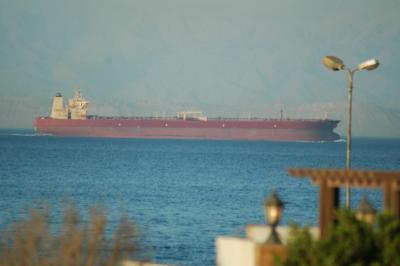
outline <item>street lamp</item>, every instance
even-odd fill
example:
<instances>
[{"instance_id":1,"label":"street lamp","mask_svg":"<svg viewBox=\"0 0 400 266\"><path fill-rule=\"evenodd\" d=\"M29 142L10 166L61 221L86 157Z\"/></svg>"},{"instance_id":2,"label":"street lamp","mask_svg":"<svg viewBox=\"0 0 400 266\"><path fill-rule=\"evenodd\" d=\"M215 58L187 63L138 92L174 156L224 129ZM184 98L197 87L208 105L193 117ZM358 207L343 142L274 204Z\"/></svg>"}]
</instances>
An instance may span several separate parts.
<instances>
[{"instance_id":1,"label":"street lamp","mask_svg":"<svg viewBox=\"0 0 400 266\"><path fill-rule=\"evenodd\" d=\"M273 190L271 196L267 199L265 200L264 204L264 208L265 216L269 225L271 226L271 231L270 235L266 241L265 244L281 244L281 241L276 231L276 226L278 225L282 215L283 207L283 203L277 195L275 190Z\"/></svg>"},{"instance_id":2,"label":"street lamp","mask_svg":"<svg viewBox=\"0 0 400 266\"><path fill-rule=\"evenodd\" d=\"M355 72L361 70L369 70L367 71L373 70L379 66L379 61L375 59L371 59L363 62L356 67L357 68L351 69L346 67L342 60L334 56L325 56L322 61L325 67L334 71L342 70L346 70L348 73L348 121L347 134L347 138L346 145L347 143L346 156L346 169L351 169L351 156L350 158L351 150L351 133L352 111L352 99L353 81L353 77ZM350 189L348 185L346 187L346 207L349 208L350 206Z\"/></svg>"},{"instance_id":3,"label":"street lamp","mask_svg":"<svg viewBox=\"0 0 400 266\"><path fill-rule=\"evenodd\" d=\"M355 213L356 217L359 221L363 221L369 224L373 224L375 217L376 211L368 201L366 196L364 196L358 208Z\"/></svg>"}]
</instances>

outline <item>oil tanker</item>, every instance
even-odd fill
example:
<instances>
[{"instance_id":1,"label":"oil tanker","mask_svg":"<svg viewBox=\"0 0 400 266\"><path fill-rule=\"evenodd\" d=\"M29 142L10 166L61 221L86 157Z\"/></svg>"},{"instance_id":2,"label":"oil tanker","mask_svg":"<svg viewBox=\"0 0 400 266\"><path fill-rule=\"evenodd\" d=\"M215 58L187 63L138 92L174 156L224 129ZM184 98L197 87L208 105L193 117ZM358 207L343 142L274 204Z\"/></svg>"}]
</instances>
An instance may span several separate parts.
<instances>
[{"instance_id":1,"label":"oil tanker","mask_svg":"<svg viewBox=\"0 0 400 266\"><path fill-rule=\"evenodd\" d=\"M122 138L180 139L204 139L227 140L260 140L283 141L333 141L341 138L338 134L333 132L340 120L320 119L289 119L281 117L280 119L262 118L237 119L229 118L208 118L200 112L180 112L172 117L108 117L93 115L87 115L88 102L82 96L79 90L76 90L73 98L68 100L68 104L64 107L63 96L58 92L54 97L50 116L34 118L33 123L37 134L47 134L61 136L103 137Z\"/></svg>"}]
</instances>

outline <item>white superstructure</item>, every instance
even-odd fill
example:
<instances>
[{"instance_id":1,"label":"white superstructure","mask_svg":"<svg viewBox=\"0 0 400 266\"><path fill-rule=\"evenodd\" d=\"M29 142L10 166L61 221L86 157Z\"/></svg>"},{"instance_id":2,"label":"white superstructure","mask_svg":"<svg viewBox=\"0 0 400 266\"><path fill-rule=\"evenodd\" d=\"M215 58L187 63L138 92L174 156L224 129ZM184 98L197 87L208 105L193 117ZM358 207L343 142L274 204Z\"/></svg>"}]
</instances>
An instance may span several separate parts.
<instances>
[{"instance_id":1,"label":"white superstructure","mask_svg":"<svg viewBox=\"0 0 400 266\"><path fill-rule=\"evenodd\" d=\"M69 99L68 104L64 108L63 97L60 92L56 94L53 99L53 103L51 112L50 117L56 119L66 119L85 120L87 117L87 109L89 102L84 99L80 93L80 89L76 89L75 94L73 98Z\"/></svg>"}]
</instances>

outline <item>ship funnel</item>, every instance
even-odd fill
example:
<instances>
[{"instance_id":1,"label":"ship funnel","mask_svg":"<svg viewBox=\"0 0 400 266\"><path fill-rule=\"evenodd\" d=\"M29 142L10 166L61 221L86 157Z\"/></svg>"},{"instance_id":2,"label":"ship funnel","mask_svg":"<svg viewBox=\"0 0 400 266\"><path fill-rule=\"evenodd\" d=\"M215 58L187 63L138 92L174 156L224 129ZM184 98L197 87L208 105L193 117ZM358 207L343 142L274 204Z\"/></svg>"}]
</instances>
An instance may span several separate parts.
<instances>
[{"instance_id":1,"label":"ship funnel","mask_svg":"<svg viewBox=\"0 0 400 266\"><path fill-rule=\"evenodd\" d=\"M64 108L63 97L61 94L62 93L56 93L56 94L53 99L53 103L51 112L50 117L56 119L67 119L68 117L66 108Z\"/></svg>"}]
</instances>

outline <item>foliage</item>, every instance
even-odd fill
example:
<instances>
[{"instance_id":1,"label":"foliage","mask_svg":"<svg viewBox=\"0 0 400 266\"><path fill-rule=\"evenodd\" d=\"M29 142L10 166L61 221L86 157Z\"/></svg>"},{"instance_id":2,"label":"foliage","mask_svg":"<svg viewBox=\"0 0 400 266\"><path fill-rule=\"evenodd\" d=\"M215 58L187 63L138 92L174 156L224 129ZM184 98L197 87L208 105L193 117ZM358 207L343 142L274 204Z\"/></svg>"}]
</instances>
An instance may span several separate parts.
<instances>
[{"instance_id":1,"label":"foliage","mask_svg":"<svg viewBox=\"0 0 400 266\"><path fill-rule=\"evenodd\" d=\"M308 230L294 225L291 230L291 238L288 244L288 259L284 262L280 262L281 265L292 266L302 265L319 266L324 265L328 266L353 265L361 266L366 265L400 265L400 220L390 214L380 214L377 218L376 224L372 225L357 220L353 212L346 210L339 210L336 215L336 221L334 225L330 227L325 238L320 240L314 240Z\"/></svg>"},{"instance_id":2,"label":"foliage","mask_svg":"<svg viewBox=\"0 0 400 266\"><path fill-rule=\"evenodd\" d=\"M120 261L133 255L137 252L137 231L132 221L125 217L121 217L119 226L113 235L113 239L106 238L106 231L107 219L104 211L98 208L94 208L89 211L89 217L88 221L84 221L79 215L74 207L70 205L65 209L61 225L59 230L51 230L51 224L48 209L44 210L32 209L28 216L15 223L10 230L4 230L0 242L0 266L18 266L22 265L39 266L51 266L55 265L72 266L93 266L91 265L106 266L117 265Z\"/></svg>"}]
</instances>

